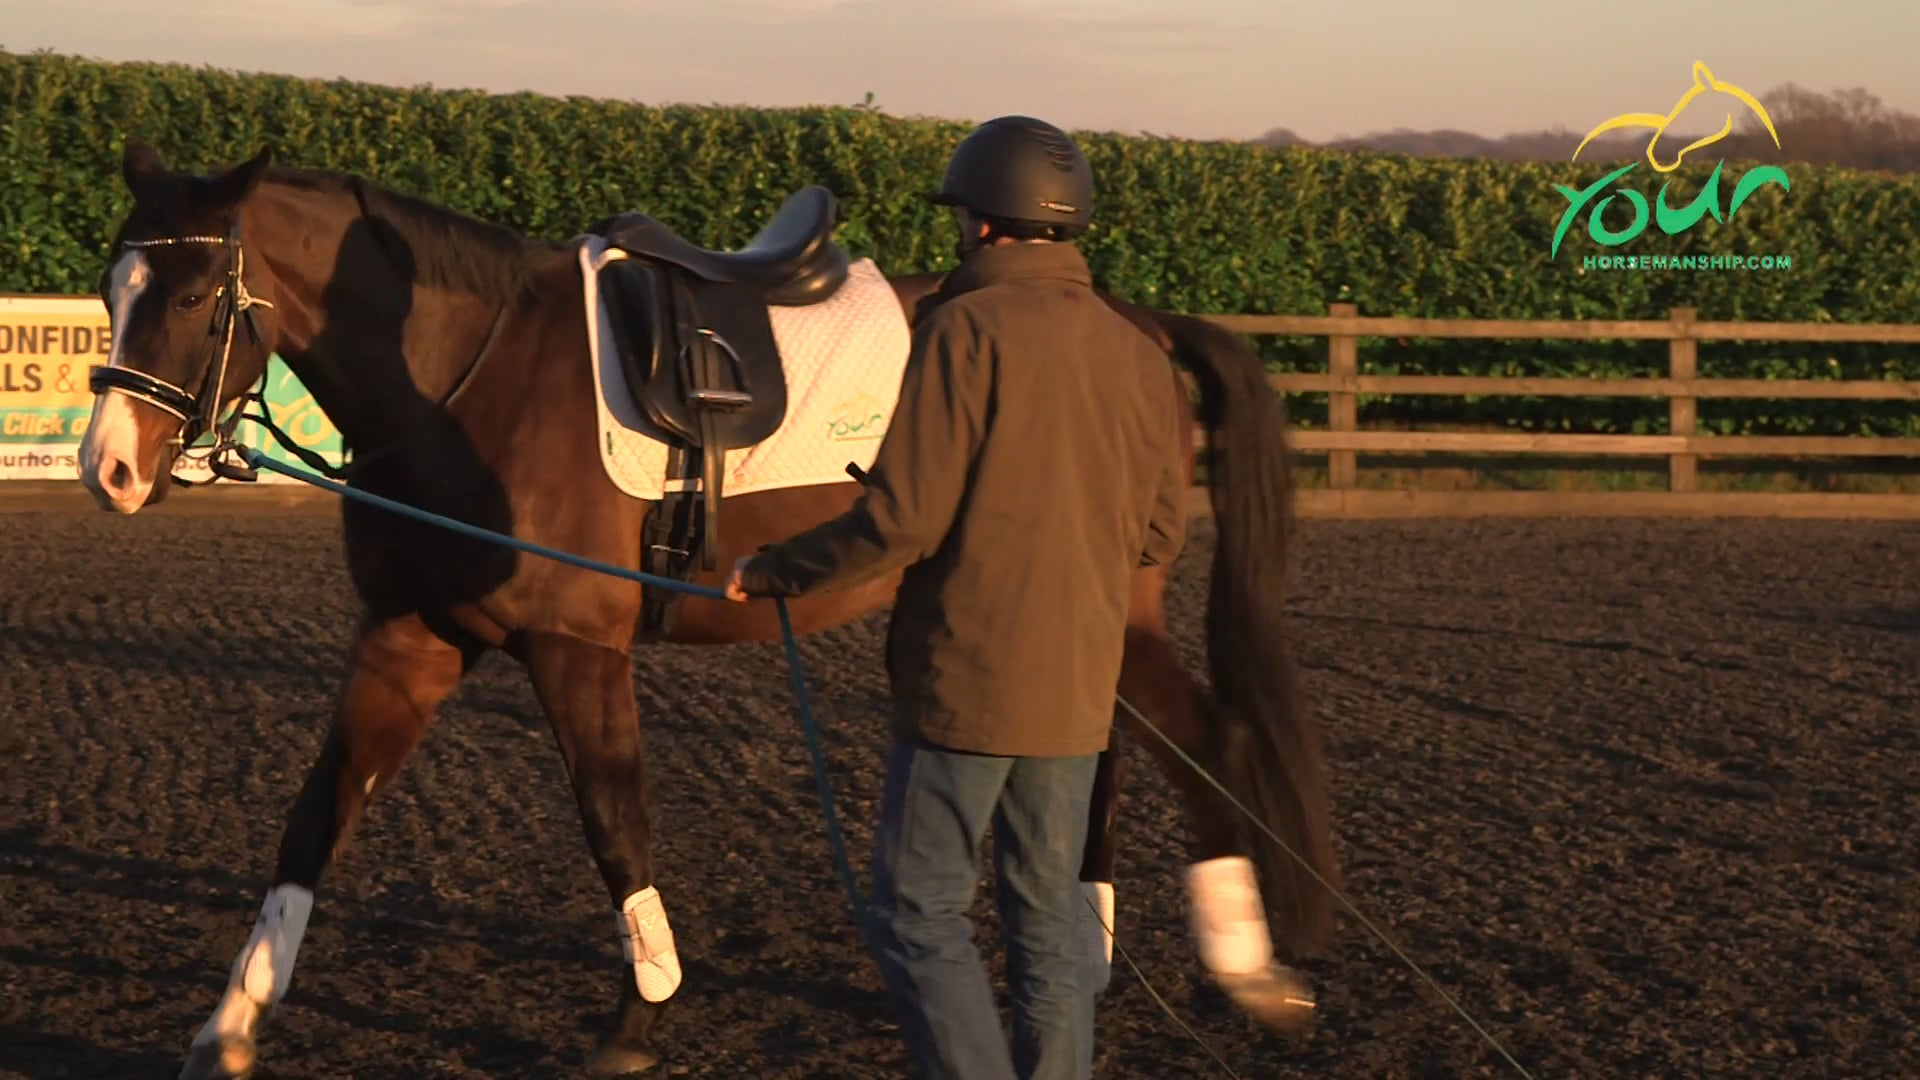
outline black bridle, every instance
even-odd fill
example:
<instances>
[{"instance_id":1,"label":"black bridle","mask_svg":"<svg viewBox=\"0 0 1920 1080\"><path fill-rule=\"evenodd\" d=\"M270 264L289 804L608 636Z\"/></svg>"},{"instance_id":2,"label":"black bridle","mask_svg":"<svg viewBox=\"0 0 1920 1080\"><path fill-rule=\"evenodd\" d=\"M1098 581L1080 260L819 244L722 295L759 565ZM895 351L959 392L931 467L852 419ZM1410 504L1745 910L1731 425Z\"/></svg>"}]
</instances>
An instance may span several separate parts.
<instances>
[{"instance_id":1,"label":"black bridle","mask_svg":"<svg viewBox=\"0 0 1920 1080\"><path fill-rule=\"evenodd\" d=\"M244 402L253 401L265 412L264 392L266 375L263 370L257 390L248 390L225 419L218 418L220 391L228 369L236 323L244 320L251 340L258 345L262 339L251 308L273 308L272 302L250 295L244 281L244 255L236 220L226 236L206 235L122 241L122 249L140 249L187 244L208 244L226 247L228 255L224 280L216 290L208 330L207 354L195 389L189 390L132 367L96 367L89 375L89 388L97 395L113 389L178 417L182 427L169 443L180 448L175 458L192 458L189 447L210 430L215 436L214 444L203 453L214 476L240 481L254 481L258 474L242 462L230 459L241 447L235 435ZM196 484L174 475L173 481L187 487Z\"/></svg>"},{"instance_id":2,"label":"black bridle","mask_svg":"<svg viewBox=\"0 0 1920 1080\"><path fill-rule=\"evenodd\" d=\"M223 282L216 290L208 332L208 356L200 373L198 391L190 391L132 367L96 367L89 376L89 387L95 395L114 389L181 418L181 430L168 444L181 447L176 457L192 458L187 449L209 430L216 437L203 454L214 477L249 483L258 480L258 472L237 456L242 447L234 432L242 418L260 424L284 448L316 472L340 480L406 444L400 439L341 468L297 443L273 421L266 398L266 370L252 387L240 395L230 415L217 420L220 390L228 367L236 321L245 321L250 339L257 344L263 342L251 309L255 307L274 308L273 302L250 295L244 283L244 253L236 221L225 237L208 235L122 241L121 248L138 249L186 244L223 245L229 253ZM504 303L498 310L478 351L461 376L439 402L441 408L448 408L465 393L490 355L510 308ZM210 481L189 481L173 474L170 480L186 488ZM247 404L258 406L259 414L242 412Z\"/></svg>"}]
</instances>

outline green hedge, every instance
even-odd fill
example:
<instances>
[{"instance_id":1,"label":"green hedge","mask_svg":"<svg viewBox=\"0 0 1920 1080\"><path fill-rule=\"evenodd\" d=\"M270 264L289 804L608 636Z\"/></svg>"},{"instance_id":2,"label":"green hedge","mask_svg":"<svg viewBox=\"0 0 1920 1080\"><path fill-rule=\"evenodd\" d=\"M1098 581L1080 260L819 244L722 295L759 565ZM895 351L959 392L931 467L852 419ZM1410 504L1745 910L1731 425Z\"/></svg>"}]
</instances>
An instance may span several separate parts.
<instances>
[{"instance_id":1,"label":"green hedge","mask_svg":"<svg viewBox=\"0 0 1920 1080\"><path fill-rule=\"evenodd\" d=\"M742 243L787 192L805 183L825 183L843 200L843 241L896 273L949 266L952 224L920 201L966 124L895 118L861 107L776 110L637 106L602 100L396 88L143 64L105 64L51 54L0 54L0 292L88 293L126 200L118 169L122 137L137 132L178 166L205 169L240 160L270 142L283 163L343 169L535 234L563 238L609 212L640 207L713 245ZM1920 313L1920 181L1790 165L1792 193L1763 188L1724 226L1709 218L1674 239L1651 230L1638 247L1676 254L1786 253L1796 262L1791 272L1612 272L1582 269L1582 257L1604 253L1577 225L1552 262L1547 255L1564 201L1555 184L1587 184L1607 171L1596 166L1451 161L1087 134L1082 139L1100 178L1099 227L1083 244L1102 283L1133 299L1187 312L1323 313L1329 300L1356 302L1363 313L1448 317L1660 318L1673 306L1695 306L1703 319L1902 323ZM1363 343L1364 370L1407 373L1661 374L1663 343L1426 342ZM1665 420L1662 401L1396 399L1366 402L1364 419L1506 424L1539 430L1659 431ZM1900 378L1920 374L1920 348L1704 345L1702 373L1754 377ZM1702 423L1717 431L1834 433L1919 431L1909 408L1840 403L1706 403ZM1324 343L1264 341L1279 369L1324 368ZM1322 414L1309 400L1296 413L1305 424ZM1651 198L1657 185L1644 175L1633 185ZM1618 199L1605 220L1627 220Z\"/></svg>"}]
</instances>

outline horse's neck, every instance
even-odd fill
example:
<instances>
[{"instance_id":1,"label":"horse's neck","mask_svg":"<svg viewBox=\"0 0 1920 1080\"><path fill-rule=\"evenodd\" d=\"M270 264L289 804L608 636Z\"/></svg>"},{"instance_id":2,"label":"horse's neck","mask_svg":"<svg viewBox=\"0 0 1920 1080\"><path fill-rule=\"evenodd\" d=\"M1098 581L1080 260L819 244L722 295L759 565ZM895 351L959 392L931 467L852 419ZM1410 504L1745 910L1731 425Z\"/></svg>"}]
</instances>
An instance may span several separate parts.
<instances>
[{"instance_id":1,"label":"horse's neck","mask_svg":"<svg viewBox=\"0 0 1920 1080\"><path fill-rule=\"evenodd\" d=\"M263 214L252 244L265 257L274 276L281 327L280 354L349 445L370 449L404 436L432 419L490 333L501 308L461 291L420 286L395 266L366 219L325 196L295 189L275 205L272 216Z\"/></svg>"},{"instance_id":2,"label":"horse's neck","mask_svg":"<svg viewBox=\"0 0 1920 1080\"><path fill-rule=\"evenodd\" d=\"M280 353L350 445L369 449L420 428L439 410L458 375L454 370L462 351L479 349L468 340L476 330L484 335L494 318L470 297L437 295L401 282L394 287L417 294L402 314L390 300L356 304L341 298L328 298L325 321L310 337L288 339Z\"/></svg>"}]
</instances>

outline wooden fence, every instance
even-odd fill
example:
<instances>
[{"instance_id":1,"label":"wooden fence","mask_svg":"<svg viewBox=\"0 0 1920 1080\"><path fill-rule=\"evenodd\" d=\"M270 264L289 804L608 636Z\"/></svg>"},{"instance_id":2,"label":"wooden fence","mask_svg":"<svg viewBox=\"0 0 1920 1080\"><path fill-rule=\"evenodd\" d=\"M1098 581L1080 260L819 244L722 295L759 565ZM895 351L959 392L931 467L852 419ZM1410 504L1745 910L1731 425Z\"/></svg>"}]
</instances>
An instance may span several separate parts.
<instances>
[{"instance_id":1,"label":"wooden fence","mask_svg":"<svg viewBox=\"0 0 1920 1080\"><path fill-rule=\"evenodd\" d=\"M1328 488L1301 489L1298 508L1303 516L1627 515L1920 518L1920 494L1760 492L1701 492L1697 485L1697 464L1702 457L1834 458L1841 457L1920 458L1920 438L1700 435L1696 427L1696 402L1718 398L1912 401L1920 408L1920 381L1703 379L1697 372L1697 343L1708 340L1843 343L1920 343L1920 325L1698 322L1693 309L1675 308L1667 321L1467 320L1359 316L1356 304L1330 304L1328 316L1208 315L1206 320L1249 335L1324 336L1328 342L1328 372L1277 375L1272 382L1284 392L1328 392L1328 428L1291 432L1296 449L1328 455ZM1361 375L1357 364L1360 337L1603 340L1668 340L1668 377L1641 378ZM1382 431L1361 430L1357 422L1358 394L1538 396L1668 398L1669 435ZM1368 453L1469 453L1665 457L1670 478L1667 491L1418 491L1357 489L1357 454Z\"/></svg>"}]
</instances>

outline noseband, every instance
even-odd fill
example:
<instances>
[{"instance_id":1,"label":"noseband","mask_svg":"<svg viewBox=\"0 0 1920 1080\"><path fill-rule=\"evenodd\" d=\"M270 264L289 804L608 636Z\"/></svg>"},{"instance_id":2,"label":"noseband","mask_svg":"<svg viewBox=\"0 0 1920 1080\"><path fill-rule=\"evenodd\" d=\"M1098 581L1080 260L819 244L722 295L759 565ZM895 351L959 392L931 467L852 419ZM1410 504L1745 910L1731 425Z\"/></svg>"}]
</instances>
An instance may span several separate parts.
<instances>
[{"instance_id":1,"label":"noseband","mask_svg":"<svg viewBox=\"0 0 1920 1080\"><path fill-rule=\"evenodd\" d=\"M220 392L228 367L236 322L243 318L254 343L262 340L251 310L255 307L273 308L273 303L248 294L244 281L244 255L236 221L226 236L186 236L122 242L122 249L139 249L187 244L205 244L225 246L229 252L224 280L216 291L208 329L207 358L202 368L197 389L191 391L131 367L97 367L89 374L89 387L96 396L113 389L154 406L181 419L181 430L168 444L180 447L177 457L192 457L187 449L206 432L213 432L216 440L203 454L214 475L240 481L256 479L254 470L237 461L228 460L240 447L234 433L242 414L238 404L227 420L217 421ZM242 395L242 401L263 396L253 391ZM176 476L173 481L189 487L191 483Z\"/></svg>"}]
</instances>

